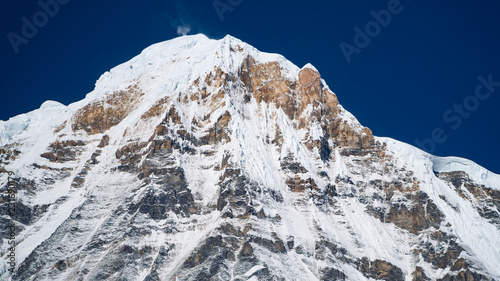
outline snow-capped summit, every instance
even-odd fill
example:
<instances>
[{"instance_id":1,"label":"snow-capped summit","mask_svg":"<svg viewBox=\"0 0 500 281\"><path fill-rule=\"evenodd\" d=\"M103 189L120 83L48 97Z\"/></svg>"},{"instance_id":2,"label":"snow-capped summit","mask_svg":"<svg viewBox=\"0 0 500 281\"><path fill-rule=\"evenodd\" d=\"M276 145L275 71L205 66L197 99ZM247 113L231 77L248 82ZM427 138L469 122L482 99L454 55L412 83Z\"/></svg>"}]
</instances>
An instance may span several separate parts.
<instances>
[{"instance_id":1,"label":"snow-capped summit","mask_svg":"<svg viewBox=\"0 0 500 281\"><path fill-rule=\"evenodd\" d=\"M5 258L9 247L6 229L2 230L0 276L3 280L184 280L500 280L500 177L466 159L430 155L410 145L387 138L378 138L340 105L336 96L311 63L299 68L280 55L264 53L231 36L216 40L199 35L181 37L150 46L137 56L103 74L97 82L95 89L82 100L66 106L49 100L37 110L0 122L1 171L15 171L18 183L15 223L16 227L16 263L13 275ZM7 174L1 173L2 191L6 188ZM2 223L9 223L9 217L2 216Z\"/></svg>"}]
</instances>

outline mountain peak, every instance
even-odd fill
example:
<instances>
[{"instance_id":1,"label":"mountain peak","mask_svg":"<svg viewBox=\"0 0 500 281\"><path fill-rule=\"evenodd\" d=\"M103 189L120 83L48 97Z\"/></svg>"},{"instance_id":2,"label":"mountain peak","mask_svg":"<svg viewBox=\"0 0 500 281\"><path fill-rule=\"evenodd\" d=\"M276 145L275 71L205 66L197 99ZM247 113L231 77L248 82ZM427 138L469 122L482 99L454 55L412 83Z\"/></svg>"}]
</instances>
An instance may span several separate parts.
<instances>
[{"instance_id":1,"label":"mountain peak","mask_svg":"<svg viewBox=\"0 0 500 281\"><path fill-rule=\"evenodd\" d=\"M17 215L13 219L19 230L15 273L11 276L4 258L0 263L0 279L5 280L170 280L175 277L184 280L449 280L464 278L471 280L491 280L500 278L497 262L500 258L500 177L465 159L435 157L406 144L387 138L379 138L342 107L317 70L309 63L300 69L280 55L264 53L229 35L220 40L212 40L201 34L177 38L150 46L137 56L103 74L97 82L95 89L82 100L66 106L52 101L45 102L40 109L0 122L0 144L2 171L14 171L18 181ZM7 240L1 239L2 253L7 253ZM7 176L2 172L0 180L7 183Z\"/></svg>"},{"instance_id":2,"label":"mountain peak","mask_svg":"<svg viewBox=\"0 0 500 281\"><path fill-rule=\"evenodd\" d=\"M314 71L319 73L319 72L312 64L308 63L302 67L301 70L308 69L310 69Z\"/></svg>"}]
</instances>

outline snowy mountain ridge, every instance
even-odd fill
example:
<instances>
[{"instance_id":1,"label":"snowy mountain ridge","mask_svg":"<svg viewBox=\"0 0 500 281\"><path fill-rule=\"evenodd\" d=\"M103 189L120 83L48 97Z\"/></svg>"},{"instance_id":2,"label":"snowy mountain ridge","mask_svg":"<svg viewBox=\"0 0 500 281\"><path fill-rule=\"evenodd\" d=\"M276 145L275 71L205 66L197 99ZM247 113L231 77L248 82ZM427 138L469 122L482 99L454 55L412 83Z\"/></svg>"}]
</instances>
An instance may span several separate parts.
<instances>
[{"instance_id":1,"label":"snowy mountain ridge","mask_svg":"<svg viewBox=\"0 0 500 281\"><path fill-rule=\"evenodd\" d=\"M67 106L48 100L37 110L0 122L1 168L17 173L19 184L17 211L14 220L19 231L17 248L19 261L14 275L9 274L4 258L0 264L0 277L9 280L172 280L175 276L181 280L499 280L500 274L500 177L464 158L432 156L410 145L388 138L376 137L342 106L313 65L297 67L280 55L263 53L230 35L218 41L202 35L182 37L153 45L134 58L101 75L93 91L80 101ZM2 172L0 179L4 190L8 178ZM7 240L3 238L0 247L6 254Z\"/></svg>"}]
</instances>

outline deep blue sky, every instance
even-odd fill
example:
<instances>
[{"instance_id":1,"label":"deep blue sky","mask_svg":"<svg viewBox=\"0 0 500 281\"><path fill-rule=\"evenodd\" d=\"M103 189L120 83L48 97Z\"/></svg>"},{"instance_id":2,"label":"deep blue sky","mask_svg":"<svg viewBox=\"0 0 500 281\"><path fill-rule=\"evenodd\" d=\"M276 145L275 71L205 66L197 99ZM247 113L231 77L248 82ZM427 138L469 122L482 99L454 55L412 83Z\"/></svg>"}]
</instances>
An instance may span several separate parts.
<instances>
[{"instance_id":1,"label":"deep blue sky","mask_svg":"<svg viewBox=\"0 0 500 281\"><path fill-rule=\"evenodd\" d=\"M17 55L8 38L9 31L22 36L23 16L31 21L36 13L43 10L36 0L4 1L0 8L0 28L1 84L0 119L5 120L10 117L36 109L46 100L51 99L67 104L81 99L93 89L95 82L102 73L138 54L149 45L176 37L177 26L182 24L191 25L191 33L203 33L212 38L221 38L228 33L266 52L280 53L300 67L309 62L315 66L339 98L340 103L378 136L387 136L416 145L415 141L430 138L434 129L441 128L447 139L434 147L433 153L442 156L452 155L468 158L496 173L500 173L499 122L500 87L487 98L474 105L474 95L480 74L487 79L491 73L493 81L500 81L500 2L495 0L471 1L445 1L401 0L397 14L392 14L390 23L381 29L359 53L351 56L351 63L347 62L339 46L341 41L354 46L355 26L363 29L373 18L369 11L385 10L392 1L296 1L220 0L219 3L232 3L235 7L224 13L222 22L211 1L128 0L90 1L72 0L59 7L59 11L25 44L19 44ZM453 105L469 102L470 113L465 119L454 112ZM442 116L449 109L453 110L445 121ZM483 89L480 93L486 95L488 91Z\"/></svg>"}]
</instances>

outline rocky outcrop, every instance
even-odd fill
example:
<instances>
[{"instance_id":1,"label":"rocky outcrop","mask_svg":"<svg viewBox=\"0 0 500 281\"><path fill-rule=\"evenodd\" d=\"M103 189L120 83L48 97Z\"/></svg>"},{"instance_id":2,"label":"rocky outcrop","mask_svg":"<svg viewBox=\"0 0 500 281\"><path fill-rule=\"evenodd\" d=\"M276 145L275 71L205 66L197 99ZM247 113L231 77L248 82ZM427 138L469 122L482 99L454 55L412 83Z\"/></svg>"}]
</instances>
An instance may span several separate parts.
<instances>
[{"instance_id":1,"label":"rocky outcrop","mask_svg":"<svg viewBox=\"0 0 500 281\"><path fill-rule=\"evenodd\" d=\"M455 171L453 172L446 172L436 173L436 176L450 185L460 196L473 203L474 203L476 209L481 216L499 227L500 227L500 191L496 190L474 182L464 171Z\"/></svg>"},{"instance_id":2,"label":"rocky outcrop","mask_svg":"<svg viewBox=\"0 0 500 281\"><path fill-rule=\"evenodd\" d=\"M393 223L397 226L416 234L427 228L432 227L439 228L443 218L443 214L439 210L435 204L430 200L426 193L420 191L415 195L407 195L408 202L400 203L392 203L388 212L380 217L381 220L389 223Z\"/></svg>"},{"instance_id":3,"label":"rocky outcrop","mask_svg":"<svg viewBox=\"0 0 500 281\"><path fill-rule=\"evenodd\" d=\"M61 163L75 160L80 155L84 148L83 147L86 143L80 140L77 141L71 140L67 141L55 141L54 143L50 144L48 148L49 152L44 152L46 153L41 154L41 157L45 158L52 162L57 162Z\"/></svg>"},{"instance_id":4,"label":"rocky outcrop","mask_svg":"<svg viewBox=\"0 0 500 281\"><path fill-rule=\"evenodd\" d=\"M129 206L129 213L133 213L137 211L148 215L153 219L158 220L167 218L169 212L185 216L198 212L198 209L194 203L192 194L187 187L186 180L182 168L156 168L148 170L156 179L149 184L145 191L145 194L140 201Z\"/></svg>"},{"instance_id":5,"label":"rocky outcrop","mask_svg":"<svg viewBox=\"0 0 500 281\"><path fill-rule=\"evenodd\" d=\"M385 261L380 260L376 260L372 262L368 262L367 259L362 259L360 266L363 273L366 277L371 278L378 280L404 280L404 276L402 270L389 263Z\"/></svg>"},{"instance_id":6,"label":"rocky outcrop","mask_svg":"<svg viewBox=\"0 0 500 281\"><path fill-rule=\"evenodd\" d=\"M1 147L0 150L0 164L4 164L4 165L8 164L12 161L16 159L21 153L21 151L17 150L15 147L15 145L6 145L8 146Z\"/></svg>"},{"instance_id":7,"label":"rocky outcrop","mask_svg":"<svg viewBox=\"0 0 500 281\"><path fill-rule=\"evenodd\" d=\"M138 87L135 84L134 86L130 86L125 90L119 91L105 96L104 100L95 101L78 110L73 117L72 124L72 130L75 131L82 130L90 134L104 133L110 128L120 123L137 105L143 95L144 95Z\"/></svg>"}]
</instances>

